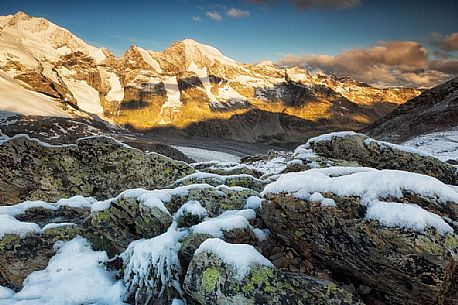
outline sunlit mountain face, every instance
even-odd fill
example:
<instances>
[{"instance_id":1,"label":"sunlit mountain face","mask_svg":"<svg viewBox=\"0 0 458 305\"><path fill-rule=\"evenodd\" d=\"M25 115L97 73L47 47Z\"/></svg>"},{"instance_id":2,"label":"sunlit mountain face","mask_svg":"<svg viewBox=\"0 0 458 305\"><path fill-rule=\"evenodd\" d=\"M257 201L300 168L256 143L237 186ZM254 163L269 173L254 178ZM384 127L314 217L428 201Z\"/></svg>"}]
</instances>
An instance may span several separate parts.
<instances>
[{"instance_id":1,"label":"sunlit mountain face","mask_svg":"<svg viewBox=\"0 0 458 305\"><path fill-rule=\"evenodd\" d=\"M256 140L261 136L275 136L284 137L290 131L300 134L318 125L325 130L340 129L357 129L370 123L411 98L419 94L419 90L411 88L377 88L350 78L342 78L322 73L311 73L305 69L281 67L267 61L256 65L243 64L224 55L214 47L188 39L173 43L168 49L158 52L132 46L120 57L116 57L108 49L91 46L68 31L42 18L36 18L20 12L14 15L1 17L1 42L3 46L1 56L1 75L5 82L56 99L60 108L77 109L118 124L127 125L137 130L146 131L168 127L183 129L192 128L196 123L207 122L199 127L211 135L217 135L219 129L229 137ZM9 110L14 112L31 111L27 105L14 104ZM231 126L222 122L233 119L235 125L241 125L240 131L230 130ZM241 130L249 126L253 127L241 134Z\"/></svg>"},{"instance_id":2,"label":"sunlit mountain face","mask_svg":"<svg viewBox=\"0 0 458 305\"><path fill-rule=\"evenodd\" d=\"M432 19L425 19L421 26L415 27L413 17L404 13L409 5L404 3L394 11L392 0L383 5L365 1L238 1L228 3L173 1L162 3L147 3L137 0L131 6L138 16L133 18L123 2L108 7L105 0L90 5L104 9L103 18L76 5L52 6L50 1L45 4L46 12L40 14L40 8L33 4L10 3L0 11L10 12L16 7L28 8L27 14L21 11L0 16L0 72L2 103L0 110L22 115L91 116L145 133L158 133L168 135L218 137L254 142L299 142L308 137L324 132L346 129L357 130L369 125L427 89L452 78L457 72L458 35L448 13L454 4L445 0L439 9L443 18L432 17L439 13L424 2L414 7L418 17L429 8ZM360 25L369 15L374 24ZM73 17L66 17L69 10ZM411 26L405 27L407 20Z\"/></svg>"}]
</instances>

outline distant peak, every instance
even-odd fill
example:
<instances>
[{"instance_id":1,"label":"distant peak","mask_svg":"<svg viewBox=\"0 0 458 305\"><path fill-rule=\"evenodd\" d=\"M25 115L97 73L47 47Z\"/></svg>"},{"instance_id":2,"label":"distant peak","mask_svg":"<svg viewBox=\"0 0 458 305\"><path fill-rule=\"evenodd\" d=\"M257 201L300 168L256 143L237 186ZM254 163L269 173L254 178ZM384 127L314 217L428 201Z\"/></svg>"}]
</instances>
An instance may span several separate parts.
<instances>
[{"instance_id":1,"label":"distant peak","mask_svg":"<svg viewBox=\"0 0 458 305\"><path fill-rule=\"evenodd\" d=\"M34 17L29 16L29 15L22 11L18 11L17 13L13 15L10 22L16 23L20 21L26 21L31 19Z\"/></svg>"},{"instance_id":2,"label":"distant peak","mask_svg":"<svg viewBox=\"0 0 458 305\"><path fill-rule=\"evenodd\" d=\"M32 17L30 16L24 12L23 11L19 11L15 14L14 15L15 17L22 18L26 18L28 19Z\"/></svg>"}]
</instances>

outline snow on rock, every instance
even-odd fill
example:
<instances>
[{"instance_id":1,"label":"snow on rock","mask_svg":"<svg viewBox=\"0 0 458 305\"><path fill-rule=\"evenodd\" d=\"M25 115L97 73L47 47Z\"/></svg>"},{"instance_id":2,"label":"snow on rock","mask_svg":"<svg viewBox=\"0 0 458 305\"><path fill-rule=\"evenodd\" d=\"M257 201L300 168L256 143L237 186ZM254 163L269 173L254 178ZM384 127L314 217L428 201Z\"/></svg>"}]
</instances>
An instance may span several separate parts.
<instances>
[{"instance_id":1,"label":"snow on rock","mask_svg":"<svg viewBox=\"0 0 458 305\"><path fill-rule=\"evenodd\" d=\"M408 146L395 144L388 142L375 140L371 138L369 138L364 141L365 145L369 145L372 143L377 143L380 147L382 149L393 149L416 154L426 157L432 157L432 155L424 151L417 149Z\"/></svg>"},{"instance_id":2,"label":"snow on rock","mask_svg":"<svg viewBox=\"0 0 458 305\"><path fill-rule=\"evenodd\" d=\"M239 64L235 61L223 55L220 51L215 48L211 46L199 43L191 39L186 39L182 41L185 47L185 54L191 59L197 59L202 56L206 59L210 61L211 64L218 62L224 65L231 66L238 66Z\"/></svg>"},{"instance_id":3,"label":"snow on rock","mask_svg":"<svg viewBox=\"0 0 458 305\"><path fill-rule=\"evenodd\" d=\"M166 213L170 214L164 204L168 202L172 199L172 196L183 196L187 195L189 190L199 188L213 188L207 184L194 184L187 186L183 186L172 189L159 189L148 191L140 188L136 189L130 189L123 192L116 197L106 200L97 202L92 205L91 211L96 212L108 209L110 208L112 202L124 198L135 198L141 204L147 207L153 208L157 208L162 211Z\"/></svg>"},{"instance_id":4,"label":"snow on rock","mask_svg":"<svg viewBox=\"0 0 458 305\"><path fill-rule=\"evenodd\" d=\"M253 246L244 244L230 244L218 238L211 238L204 241L196 251L194 255L199 255L200 253L207 252L215 254L225 263L232 266L237 273L235 277L236 279L241 281L250 271L254 265L259 265L274 268L271 262L256 250Z\"/></svg>"},{"instance_id":5,"label":"snow on rock","mask_svg":"<svg viewBox=\"0 0 458 305\"><path fill-rule=\"evenodd\" d=\"M162 69L160 65L151 55L148 51L144 49L139 47L135 47L139 52L143 60L148 64L156 71L159 73L162 73Z\"/></svg>"},{"instance_id":6,"label":"snow on rock","mask_svg":"<svg viewBox=\"0 0 458 305\"><path fill-rule=\"evenodd\" d=\"M121 281L116 282L112 279L112 275L105 268L103 263L109 261L105 251L93 251L88 241L81 237L77 237L72 240L67 242L61 243L55 256L51 258L46 269L40 271L36 271L29 275L25 281L22 290L15 294L5 290L4 288L0 290L0 297L1 303L6 305L19 304L47 305L52 304L67 305L90 304L103 304L124 305L123 298L125 292L125 288Z\"/></svg>"},{"instance_id":7,"label":"snow on rock","mask_svg":"<svg viewBox=\"0 0 458 305\"><path fill-rule=\"evenodd\" d=\"M84 197L79 195L64 199L61 199L55 203L49 203L42 201L26 201L15 205L7 206L0 206L0 214L6 214L12 216L17 216L25 213L28 209L35 208L40 208L52 210L57 210L62 207L83 208L91 208L93 204L97 201L95 198L89 197Z\"/></svg>"},{"instance_id":8,"label":"snow on rock","mask_svg":"<svg viewBox=\"0 0 458 305\"><path fill-rule=\"evenodd\" d=\"M182 293L179 281L179 276L181 268L178 253L181 247L180 241L187 233L177 231L173 223L166 233L150 239L145 239L133 241L121 255L124 262L124 281L127 287L129 295L134 295L135 299L139 299L141 295L147 295L148 299L143 303L148 304L151 298L161 297L168 287L173 287L178 293Z\"/></svg>"},{"instance_id":9,"label":"snow on rock","mask_svg":"<svg viewBox=\"0 0 458 305\"><path fill-rule=\"evenodd\" d=\"M277 174L283 171L286 167L288 162L287 161L287 157L286 155L284 156L280 156L265 160L261 160L253 162L252 161L249 165L253 168L263 173L264 174Z\"/></svg>"},{"instance_id":10,"label":"snow on rock","mask_svg":"<svg viewBox=\"0 0 458 305\"><path fill-rule=\"evenodd\" d=\"M256 209L260 207L262 203L262 199L260 197L256 196L251 196L247 198L245 207L243 208L248 209Z\"/></svg>"},{"instance_id":11,"label":"snow on rock","mask_svg":"<svg viewBox=\"0 0 458 305\"><path fill-rule=\"evenodd\" d=\"M313 169L303 172L283 174L277 180L266 186L262 194L264 196L269 193L287 193L299 199L311 201L320 201L323 206L335 206L335 203L315 193L324 193L329 192L339 196L357 196L361 198L362 203L367 206L370 219L376 219L380 217L381 223L390 226L398 226L403 228L422 231L427 226L434 226L440 233L449 232L447 225L439 220L428 212L420 207L412 205L407 207L403 204L382 203L381 200L391 198L403 198L403 191L410 191L425 197L435 199L442 203L450 202L454 204L458 204L458 192L435 178L429 176L395 170L379 170L354 167L331 167L333 168ZM386 212L389 206L392 212ZM387 204L386 208L380 205L382 204Z\"/></svg>"},{"instance_id":12,"label":"snow on rock","mask_svg":"<svg viewBox=\"0 0 458 305\"><path fill-rule=\"evenodd\" d=\"M358 134L352 131L343 131L339 132L335 132L326 134L323 134L313 138L308 139L308 143L314 143L326 141L330 141L334 138L340 138L344 137L357 135Z\"/></svg>"},{"instance_id":13,"label":"snow on rock","mask_svg":"<svg viewBox=\"0 0 458 305\"><path fill-rule=\"evenodd\" d=\"M308 144L309 143L298 146L294 151L293 156L294 159L306 160L309 159L317 159L318 157L319 156L315 154L312 149L310 149Z\"/></svg>"},{"instance_id":14,"label":"snow on rock","mask_svg":"<svg viewBox=\"0 0 458 305\"><path fill-rule=\"evenodd\" d=\"M103 116L103 108L100 101L99 92L89 85L88 85L86 81L63 78L64 81L68 88L71 92L74 97L77 101L78 107L83 110L96 115Z\"/></svg>"},{"instance_id":15,"label":"snow on rock","mask_svg":"<svg viewBox=\"0 0 458 305\"><path fill-rule=\"evenodd\" d=\"M124 98L124 89L121 84L119 78L115 73L111 72L109 74L110 90L106 96L107 101L122 101Z\"/></svg>"},{"instance_id":16,"label":"snow on rock","mask_svg":"<svg viewBox=\"0 0 458 305\"><path fill-rule=\"evenodd\" d=\"M17 81L0 71L0 117L6 117L13 116L18 114L27 115L55 116L60 117L70 117L70 115L63 110L59 101L43 94L30 91L22 87Z\"/></svg>"},{"instance_id":17,"label":"snow on rock","mask_svg":"<svg viewBox=\"0 0 458 305\"><path fill-rule=\"evenodd\" d=\"M240 215L223 215L223 214L217 217L208 219L203 222L196 225L192 227L192 232L198 234L207 234L216 237L223 238L224 236L223 232L238 229L244 229L249 227L249 222L244 216Z\"/></svg>"},{"instance_id":18,"label":"snow on rock","mask_svg":"<svg viewBox=\"0 0 458 305\"><path fill-rule=\"evenodd\" d=\"M0 215L0 240L7 234L13 234L18 235L22 238L30 234L37 234L41 233L41 229L37 224L33 223L22 222L9 215L4 214Z\"/></svg>"},{"instance_id":19,"label":"snow on rock","mask_svg":"<svg viewBox=\"0 0 458 305\"><path fill-rule=\"evenodd\" d=\"M200 202L195 200L193 200L187 202L180 207L174 216L175 220L176 219L186 213L196 216L204 217L208 216L207 210L203 207L202 206Z\"/></svg>"},{"instance_id":20,"label":"snow on rock","mask_svg":"<svg viewBox=\"0 0 458 305\"><path fill-rule=\"evenodd\" d=\"M63 227L69 227L78 226L74 223L49 223L41 229L43 233L44 232L51 229Z\"/></svg>"},{"instance_id":21,"label":"snow on rock","mask_svg":"<svg viewBox=\"0 0 458 305\"><path fill-rule=\"evenodd\" d=\"M453 228L449 225L438 215L427 211L415 204L410 204L390 202L374 202L368 207L365 218L371 220L377 220L381 225L389 227L399 227L405 229L412 229L423 233L428 227L434 227L440 234L453 233Z\"/></svg>"},{"instance_id":22,"label":"snow on rock","mask_svg":"<svg viewBox=\"0 0 458 305\"><path fill-rule=\"evenodd\" d=\"M308 199L309 201L314 202L320 202L322 207L333 207L337 205L333 199L325 198L322 194L318 192L315 192L309 196Z\"/></svg>"},{"instance_id":23,"label":"snow on rock","mask_svg":"<svg viewBox=\"0 0 458 305\"><path fill-rule=\"evenodd\" d=\"M269 229L264 229L254 228L252 231L257 239L257 240L263 242L261 241L266 241L269 237L271 233Z\"/></svg>"}]
</instances>

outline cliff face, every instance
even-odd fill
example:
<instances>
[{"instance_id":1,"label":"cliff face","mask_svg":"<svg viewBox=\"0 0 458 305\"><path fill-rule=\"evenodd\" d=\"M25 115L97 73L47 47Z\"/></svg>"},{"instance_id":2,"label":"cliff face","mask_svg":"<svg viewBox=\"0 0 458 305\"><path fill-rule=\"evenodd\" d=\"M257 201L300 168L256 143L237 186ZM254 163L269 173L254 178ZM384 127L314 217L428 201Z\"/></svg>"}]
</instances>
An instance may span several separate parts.
<instances>
[{"instance_id":1,"label":"cliff face","mask_svg":"<svg viewBox=\"0 0 458 305\"><path fill-rule=\"evenodd\" d=\"M115 123L128 125L138 130L145 130L167 127L185 129L193 125L209 121L218 128L220 123L236 116L241 117L252 111L272 113L291 123L290 117L299 119L303 128L317 124L327 126L326 130L341 129L357 129L363 127L391 111L398 105L419 94L419 90L399 88L378 89L348 78L339 78L322 74L313 75L304 70L296 68L284 69L268 63L253 65L242 64L225 56L215 48L189 39L173 43L170 47L160 52L149 51L136 46L130 47L121 58L117 58L106 49L93 47L64 29L42 18L34 18L20 12L15 15L0 17L0 78L13 78L18 86L56 99L54 106L99 116ZM8 110L12 112L27 114L27 109L10 100ZM274 131L275 135L292 134L292 129L282 127ZM257 132L251 137L256 141L270 133Z\"/></svg>"}]
</instances>

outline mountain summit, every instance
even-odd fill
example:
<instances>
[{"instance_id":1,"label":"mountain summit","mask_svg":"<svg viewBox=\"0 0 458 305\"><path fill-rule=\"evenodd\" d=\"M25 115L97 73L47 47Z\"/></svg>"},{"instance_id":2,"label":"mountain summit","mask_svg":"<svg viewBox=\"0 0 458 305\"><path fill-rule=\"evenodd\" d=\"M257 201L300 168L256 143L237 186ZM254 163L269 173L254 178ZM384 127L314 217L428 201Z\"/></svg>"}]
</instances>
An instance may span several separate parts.
<instances>
[{"instance_id":1,"label":"mountain summit","mask_svg":"<svg viewBox=\"0 0 458 305\"><path fill-rule=\"evenodd\" d=\"M240 63L224 55L214 47L188 39L174 43L168 48L159 52L144 49L138 46L131 46L121 58L117 58L107 50L89 45L68 31L42 18L31 17L21 11L14 15L0 17L0 76L3 83L14 84L16 90L24 96L31 93L38 94L37 103L44 100L58 111L86 113L140 130L180 128L175 131L190 136L222 136L250 141L262 141L267 137L283 142L295 141L318 132L340 129L357 129L363 127L386 114L400 104L419 94L418 90L405 88L392 88L380 89L346 78L339 78L323 74L312 74L305 70L297 68L281 68L271 64L250 65ZM2 92L2 110L20 114L38 114L26 104L15 102L15 97Z\"/></svg>"}]
</instances>

